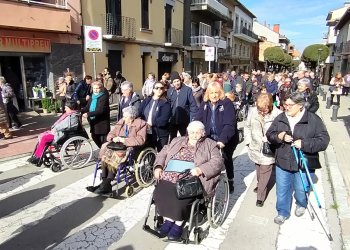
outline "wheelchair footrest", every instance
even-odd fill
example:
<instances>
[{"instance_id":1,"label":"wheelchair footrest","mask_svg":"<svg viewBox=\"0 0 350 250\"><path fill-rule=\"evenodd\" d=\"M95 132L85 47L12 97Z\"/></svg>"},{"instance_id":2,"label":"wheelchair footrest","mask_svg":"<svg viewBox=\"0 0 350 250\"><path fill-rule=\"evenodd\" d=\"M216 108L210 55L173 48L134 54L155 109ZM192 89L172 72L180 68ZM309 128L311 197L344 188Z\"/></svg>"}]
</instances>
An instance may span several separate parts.
<instances>
[{"instance_id":1,"label":"wheelchair footrest","mask_svg":"<svg viewBox=\"0 0 350 250\"><path fill-rule=\"evenodd\" d=\"M166 237L155 230L151 228L151 227L147 225L143 225L143 230L149 233L158 238L163 238Z\"/></svg>"}]
</instances>

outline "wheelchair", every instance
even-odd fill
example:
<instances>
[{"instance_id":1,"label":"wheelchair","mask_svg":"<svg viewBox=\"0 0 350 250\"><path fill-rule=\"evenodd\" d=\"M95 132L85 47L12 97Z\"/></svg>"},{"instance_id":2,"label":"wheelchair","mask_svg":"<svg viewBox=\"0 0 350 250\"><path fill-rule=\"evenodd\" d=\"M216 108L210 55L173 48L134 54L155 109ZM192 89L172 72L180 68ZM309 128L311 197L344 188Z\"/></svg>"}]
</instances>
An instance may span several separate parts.
<instances>
[{"instance_id":1,"label":"wheelchair","mask_svg":"<svg viewBox=\"0 0 350 250\"><path fill-rule=\"evenodd\" d=\"M135 147L131 149L128 153L126 160L119 163L114 181L115 181L112 185L112 193L107 194L107 197L114 198L114 199L118 197L120 191L118 187L121 181L123 180L125 184L125 193L127 197L131 197L135 192L134 184L136 183L139 187L144 188L148 187L153 184L154 180L153 171L153 165L156 158L157 151L153 147L145 145L141 147ZM95 186L95 182L102 163L99 159L96 164L93 176L93 185L86 188L89 192L94 192L100 186Z\"/></svg>"},{"instance_id":2,"label":"wheelchair","mask_svg":"<svg viewBox=\"0 0 350 250\"><path fill-rule=\"evenodd\" d=\"M199 244L209 233L209 228L211 227L215 229L221 226L225 220L229 202L229 185L225 170L220 174L220 178L215 190L215 193L213 197L199 197L192 203L189 220L187 222L184 227L180 242L187 244L192 243ZM150 200L145 220L143 226L143 230L159 238L163 236L159 234L157 230L163 223L163 217L157 214L157 211L153 197ZM147 224L148 219L151 211L152 205L154 205L153 228ZM193 230L193 240L189 239Z\"/></svg>"},{"instance_id":3,"label":"wheelchair","mask_svg":"<svg viewBox=\"0 0 350 250\"><path fill-rule=\"evenodd\" d=\"M89 141L89 136L81 124L77 129L63 131L64 136L57 141L46 146L41 157L40 158L37 166L43 165L50 168L54 173L60 171L63 167L71 169L78 169L86 166L90 161L93 155L93 149L91 144Z\"/></svg>"}]
</instances>

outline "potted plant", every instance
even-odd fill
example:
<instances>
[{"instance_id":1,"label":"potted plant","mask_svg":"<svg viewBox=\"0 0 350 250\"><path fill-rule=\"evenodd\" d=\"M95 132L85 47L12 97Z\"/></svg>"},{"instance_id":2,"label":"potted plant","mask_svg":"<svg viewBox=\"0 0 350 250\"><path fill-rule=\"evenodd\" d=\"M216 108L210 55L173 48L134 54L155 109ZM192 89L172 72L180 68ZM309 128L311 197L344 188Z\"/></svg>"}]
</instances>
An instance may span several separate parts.
<instances>
[{"instance_id":1,"label":"potted plant","mask_svg":"<svg viewBox=\"0 0 350 250\"><path fill-rule=\"evenodd\" d=\"M47 87L41 87L40 90L41 94L41 98L46 98L47 97L47 93L48 91Z\"/></svg>"},{"instance_id":2,"label":"potted plant","mask_svg":"<svg viewBox=\"0 0 350 250\"><path fill-rule=\"evenodd\" d=\"M41 88L41 87L40 83L39 85L33 86L32 89L33 94L33 98L38 98L39 96L39 92Z\"/></svg>"},{"instance_id":3,"label":"potted plant","mask_svg":"<svg viewBox=\"0 0 350 250\"><path fill-rule=\"evenodd\" d=\"M56 114L59 109L59 104L54 98L51 103L50 109L51 113Z\"/></svg>"},{"instance_id":4,"label":"potted plant","mask_svg":"<svg viewBox=\"0 0 350 250\"><path fill-rule=\"evenodd\" d=\"M51 105L50 99L46 98L43 98L41 101L42 107L43 109L43 113L46 114L48 113L48 110Z\"/></svg>"}]
</instances>

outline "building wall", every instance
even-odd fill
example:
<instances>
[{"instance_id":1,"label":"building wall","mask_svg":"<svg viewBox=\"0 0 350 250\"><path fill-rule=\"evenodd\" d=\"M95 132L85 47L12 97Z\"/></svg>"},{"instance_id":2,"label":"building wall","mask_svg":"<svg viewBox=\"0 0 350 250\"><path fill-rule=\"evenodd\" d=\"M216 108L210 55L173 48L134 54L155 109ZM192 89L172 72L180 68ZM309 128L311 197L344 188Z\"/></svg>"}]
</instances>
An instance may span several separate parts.
<instances>
[{"instance_id":1,"label":"building wall","mask_svg":"<svg viewBox=\"0 0 350 250\"><path fill-rule=\"evenodd\" d=\"M350 19L339 31L337 38L337 42L336 44L337 50L336 50L334 66L333 72L334 76L336 72L340 72L344 75L346 72L347 74L350 69L350 60L349 55L346 55L342 54L342 51L343 50L339 49L342 43L343 47L345 43L350 40L349 35L349 31Z\"/></svg>"},{"instance_id":2,"label":"building wall","mask_svg":"<svg viewBox=\"0 0 350 250\"><path fill-rule=\"evenodd\" d=\"M246 21L247 25L247 28L250 27L250 30L252 30L253 26L253 19L242 10L238 7L235 8L234 18L234 27L238 26L239 30L241 27L241 20L243 20L243 26ZM238 24L235 23L236 21L236 16L238 16L239 17Z\"/></svg>"},{"instance_id":3,"label":"building wall","mask_svg":"<svg viewBox=\"0 0 350 250\"><path fill-rule=\"evenodd\" d=\"M278 44L279 42L279 34L275 32L269 28L264 25L259 23L260 22L254 21L253 26L253 32L260 37L260 36L265 37L268 42L273 42L271 43Z\"/></svg>"}]
</instances>

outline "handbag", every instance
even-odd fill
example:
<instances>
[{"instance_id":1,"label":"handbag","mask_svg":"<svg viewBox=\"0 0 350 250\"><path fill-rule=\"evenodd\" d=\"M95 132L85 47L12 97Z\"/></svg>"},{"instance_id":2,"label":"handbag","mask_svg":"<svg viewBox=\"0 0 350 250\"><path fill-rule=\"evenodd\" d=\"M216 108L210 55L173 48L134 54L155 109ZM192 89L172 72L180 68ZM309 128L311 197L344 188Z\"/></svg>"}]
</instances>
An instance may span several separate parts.
<instances>
[{"instance_id":1,"label":"handbag","mask_svg":"<svg viewBox=\"0 0 350 250\"><path fill-rule=\"evenodd\" d=\"M272 156L274 154L273 151L272 151L270 146L272 146L267 142L263 142L262 148L262 152L265 156L266 155Z\"/></svg>"},{"instance_id":2,"label":"handbag","mask_svg":"<svg viewBox=\"0 0 350 250\"><path fill-rule=\"evenodd\" d=\"M333 92L334 91L336 87L334 86L330 86L329 89L330 92Z\"/></svg>"},{"instance_id":3,"label":"handbag","mask_svg":"<svg viewBox=\"0 0 350 250\"><path fill-rule=\"evenodd\" d=\"M123 151L127 149L127 148L123 143L119 142L110 142L107 146L107 148L115 151Z\"/></svg>"},{"instance_id":4,"label":"handbag","mask_svg":"<svg viewBox=\"0 0 350 250\"><path fill-rule=\"evenodd\" d=\"M190 175L190 169L188 169L184 171L179 175L183 174L183 176L178 179L176 183L176 194L178 199L184 199L196 197L203 194L203 188L200 180L199 177Z\"/></svg>"}]
</instances>

